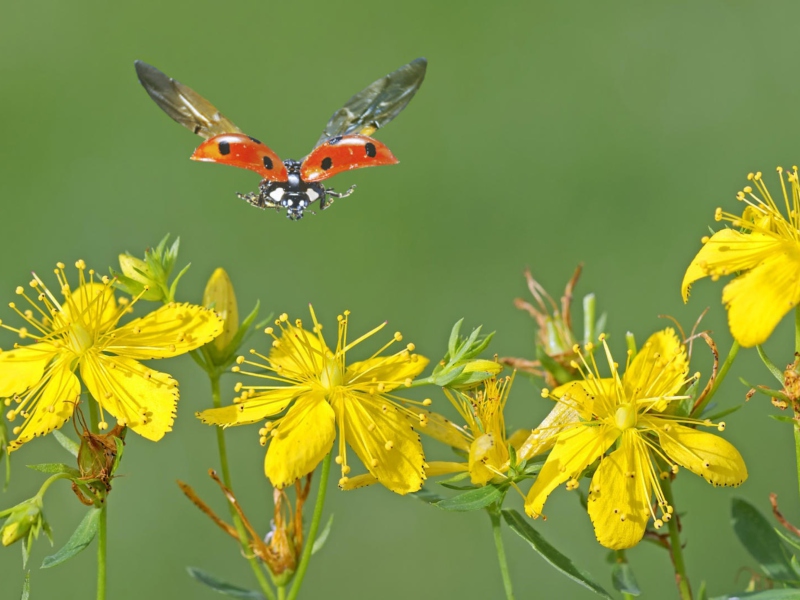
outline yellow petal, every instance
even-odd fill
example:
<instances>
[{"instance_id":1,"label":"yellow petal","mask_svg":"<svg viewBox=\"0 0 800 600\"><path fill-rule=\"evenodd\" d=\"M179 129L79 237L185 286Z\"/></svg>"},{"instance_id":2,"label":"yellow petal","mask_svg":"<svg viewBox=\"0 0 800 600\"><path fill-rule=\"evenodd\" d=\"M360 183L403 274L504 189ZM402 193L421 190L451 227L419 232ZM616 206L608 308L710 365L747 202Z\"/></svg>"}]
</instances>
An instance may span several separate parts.
<instances>
[{"instance_id":1,"label":"yellow petal","mask_svg":"<svg viewBox=\"0 0 800 600\"><path fill-rule=\"evenodd\" d=\"M626 397L631 399L656 398L666 396L674 396L682 386L689 368L685 347L672 328L667 328L662 331L654 333L639 350L623 376L623 385Z\"/></svg>"},{"instance_id":2,"label":"yellow petal","mask_svg":"<svg viewBox=\"0 0 800 600\"><path fill-rule=\"evenodd\" d=\"M46 367L56 355L56 349L48 343L36 343L27 346L23 346L8 351L0 352L0 398L8 397L19 394L32 387L42 379Z\"/></svg>"},{"instance_id":3,"label":"yellow petal","mask_svg":"<svg viewBox=\"0 0 800 600\"><path fill-rule=\"evenodd\" d=\"M351 477L345 477L339 480L339 488L345 491L347 491L364 487L378 483L378 480L373 475L366 473L367 474L362 474Z\"/></svg>"},{"instance_id":4,"label":"yellow petal","mask_svg":"<svg viewBox=\"0 0 800 600\"><path fill-rule=\"evenodd\" d=\"M306 394L297 400L285 416L281 420L271 439L265 460L265 472L274 487L281 489L307 474L312 472L332 447L336 432L334 411L321 394Z\"/></svg>"},{"instance_id":5,"label":"yellow petal","mask_svg":"<svg viewBox=\"0 0 800 600\"><path fill-rule=\"evenodd\" d=\"M196 413L197 417L206 424L226 427L253 423L278 414L284 411L294 398L298 397L304 388L288 387L269 391L250 398L245 401L235 403L229 406L209 409Z\"/></svg>"},{"instance_id":6,"label":"yellow petal","mask_svg":"<svg viewBox=\"0 0 800 600\"><path fill-rule=\"evenodd\" d=\"M62 310L55 317L56 325L63 325L62 321L70 323L81 323L90 331L104 331L111 327L121 315L114 294L114 290L111 286L100 283L90 283L78 287L67 296L62 304Z\"/></svg>"},{"instance_id":7,"label":"yellow petal","mask_svg":"<svg viewBox=\"0 0 800 600\"><path fill-rule=\"evenodd\" d=\"M688 299L690 287L696 281L707 276L717 277L750 269L754 267L774 253L777 245L784 243L775 237L757 233L744 233L731 229L722 229L711 236L698 253L691 263L686 272L682 283L682 295L685 303Z\"/></svg>"},{"instance_id":8,"label":"yellow petal","mask_svg":"<svg viewBox=\"0 0 800 600\"><path fill-rule=\"evenodd\" d=\"M81 376L90 393L104 410L138 434L152 441L159 441L167 432L172 430L179 394L176 381L169 375L148 368L133 359L88 353L81 359Z\"/></svg>"},{"instance_id":9,"label":"yellow petal","mask_svg":"<svg viewBox=\"0 0 800 600\"><path fill-rule=\"evenodd\" d=\"M45 380L41 382L41 386L35 387L23 398L21 406L30 414L17 432L18 438L9 443L9 451L13 451L37 436L42 436L60 427L70 418L79 399L81 389L79 379L71 372L69 360L61 360L55 362L45 376Z\"/></svg>"},{"instance_id":10,"label":"yellow petal","mask_svg":"<svg viewBox=\"0 0 800 600\"><path fill-rule=\"evenodd\" d=\"M555 445L527 496L525 503L525 510L528 515L534 518L541 516L544 503L549 495L557 486L578 475L590 464L604 453L617 439L619 432L616 428L599 425L597 426L574 426L560 435Z\"/></svg>"},{"instance_id":11,"label":"yellow petal","mask_svg":"<svg viewBox=\"0 0 800 600\"><path fill-rule=\"evenodd\" d=\"M284 324L285 329L278 342L274 344L269 355L269 359L273 367L291 374L310 373L321 373L324 365L323 358L328 356L328 360L332 360L333 354L321 338L321 334L317 335L304 329Z\"/></svg>"},{"instance_id":12,"label":"yellow petal","mask_svg":"<svg viewBox=\"0 0 800 600\"><path fill-rule=\"evenodd\" d=\"M443 461L430 461L426 469L426 476L431 477L455 473L469 471L468 463L462 463Z\"/></svg>"},{"instance_id":13,"label":"yellow petal","mask_svg":"<svg viewBox=\"0 0 800 600\"><path fill-rule=\"evenodd\" d=\"M792 243L786 243L775 249L772 254L757 266L727 284L723 290L722 300L728 310L729 327L734 338L744 347L751 347L765 342L783 316L800 302L800 246Z\"/></svg>"},{"instance_id":14,"label":"yellow petal","mask_svg":"<svg viewBox=\"0 0 800 600\"><path fill-rule=\"evenodd\" d=\"M488 433L479 436L471 443L469 455L469 470L472 484L484 485L497 476L497 472L509 459L508 449L496 435Z\"/></svg>"},{"instance_id":15,"label":"yellow petal","mask_svg":"<svg viewBox=\"0 0 800 600\"><path fill-rule=\"evenodd\" d=\"M518 429L511 434L508 438L507 443L514 448L517 452L519 458L519 451L524 443L528 440L532 432L530 429Z\"/></svg>"},{"instance_id":16,"label":"yellow petal","mask_svg":"<svg viewBox=\"0 0 800 600\"><path fill-rule=\"evenodd\" d=\"M196 305L171 303L160 308L143 317L139 318L116 330L114 337L105 349L121 356L142 360L175 356L191 351L209 342L222 332L223 322L214 312Z\"/></svg>"},{"instance_id":17,"label":"yellow petal","mask_svg":"<svg viewBox=\"0 0 800 600\"><path fill-rule=\"evenodd\" d=\"M550 450L556 443L558 435L567 427L580 420L580 414L571 406L558 401L545 419L530 433L521 445L517 449L517 456L520 461L529 459Z\"/></svg>"},{"instance_id":18,"label":"yellow petal","mask_svg":"<svg viewBox=\"0 0 800 600\"><path fill-rule=\"evenodd\" d=\"M443 416L437 413L429 411L422 411L426 416L425 425L418 428L420 432L449 446L464 451L469 451L471 440L471 436L466 435L465 431Z\"/></svg>"},{"instance_id":19,"label":"yellow petal","mask_svg":"<svg viewBox=\"0 0 800 600\"><path fill-rule=\"evenodd\" d=\"M716 435L673 423L665 419L651 418L659 437L661 447L672 460L700 476L713 485L718 486L738 486L746 480L748 475L745 463L737 449L725 439Z\"/></svg>"},{"instance_id":20,"label":"yellow petal","mask_svg":"<svg viewBox=\"0 0 800 600\"><path fill-rule=\"evenodd\" d=\"M629 429L622 436L620 447L602 460L592 479L588 504L588 511L593 523L598 541L607 548L616 549L630 548L638 543L642 538L650 516L649 503L652 491L648 479L643 475L649 467L650 458L635 430Z\"/></svg>"},{"instance_id":21,"label":"yellow petal","mask_svg":"<svg viewBox=\"0 0 800 600\"><path fill-rule=\"evenodd\" d=\"M399 494L414 492L420 489L425 478L424 467L424 458L421 443L408 418L393 405L377 396L370 396L352 393L334 395L332 403L344 432L345 441L351 446L369 471L382 485Z\"/></svg>"},{"instance_id":22,"label":"yellow petal","mask_svg":"<svg viewBox=\"0 0 800 600\"><path fill-rule=\"evenodd\" d=\"M386 391L390 391L406 381L406 379L414 379L423 371L429 362L428 358L415 354L402 353L389 356L377 357L363 361L352 363L346 370L345 379L349 384L373 381L384 384Z\"/></svg>"}]
</instances>

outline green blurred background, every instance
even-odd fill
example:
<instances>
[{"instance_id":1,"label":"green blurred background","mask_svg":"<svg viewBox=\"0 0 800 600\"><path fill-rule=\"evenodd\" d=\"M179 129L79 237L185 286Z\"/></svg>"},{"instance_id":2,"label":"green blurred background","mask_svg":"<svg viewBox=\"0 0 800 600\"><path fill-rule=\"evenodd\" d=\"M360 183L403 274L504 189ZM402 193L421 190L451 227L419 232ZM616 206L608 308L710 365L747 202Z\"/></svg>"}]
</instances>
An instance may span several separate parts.
<instances>
[{"instance_id":1,"label":"green blurred background","mask_svg":"<svg viewBox=\"0 0 800 600\"><path fill-rule=\"evenodd\" d=\"M794 63L800 44L793 30L800 12L796 2L457 2L156 2L116 3L36 1L4 4L0 21L0 112L3 116L0 174L4 250L0 255L0 287L12 301L14 286L28 281L31 269L47 275L55 262L81 258L103 271L126 249L138 255L168 232L182 237L182 263L191 262L180 297L197 300L212 269L223 265L233 277L243 312L260 299L267 310L304 317L310 301L328 323L344 308L352 310L352 332L365 330L386 319L424 354L441 356L450 326L457 318L498 332L492 349L501 355L532 356L534 325L511 301L526 294L522 272L528 265L556 297L579 261L586 263L578 294L595 291L617 351L628 329L642 341L671 314L690 327L704 307L712 306L705 323L724 350L731 344L720 302L721 284L699 283L688 306L679 299L680 280L719 204L731 207L748 171L798 162L796 111L800 88ZM399 166L343 174L334 180L338 190L357 182L357 193L325 212L296 223L271 212L258 212L233 194L255 189L259 179L250 172L187 160L199 140L163 115L137 83L132 62L141 58L197 89L249 134L264 140L282 157L300 158L310 149L331 113L360 88L419 55L429 58L428 78L407 111L379 135L401 161ZM192 416L210 403L208 383L188 357L157 365L176 373L182 392L176 429L157 445L131 435L110 503L110 599L218 597L187 577L184 566L198 566L244 586L252 577L237 548L182 496L174 481L188 481L221 512L226 508L205 471L217 465L214 432ZM487 517L482 513L449 514L378 488L344 493L332 489L327 510L336 515L332 539L311 565L304 598L501 598L502 589ZM767 511L767 493L776 491L790 520L799 518L790 428L767 417L775 409L759 396L728 420L727 438L739 446L748 463L751 478L739 490L715 489L686 471L676 483L692 583L707 581L710 595L741 589L753 564L729 529L730 498L741 495ZM610 589L609 568L575 493L554 492L538 530ZM236 492L260 529L267 531L271 505L255 426L228 431ZM510 565L519 598L594 597L550 568L513 534L507 535ZM52 551L42 537L33 553L32 598L88 598L94 595L94 549L51 571L34 568ZM44 477L23 465L66 458L52 437L29 444L13 456L13 480L0 505L8 506L34 494ZM650 544L629 553L646 598L676 598L669 557ZM60 547L85 511L65 484L48 492L45 508ZM548 408L532 382L520 377L512 393L508 419L512 427L533 426ZM19 546L0 550L0 598L18 598L22 578ZM791 325L786 319L767 347L779 365L791 360ZM754 383L770 383L753 350L746 351L735 371ZM731 377L717 399L726 406L741 402L747 388Z\"/></svg>"}]
</instances>

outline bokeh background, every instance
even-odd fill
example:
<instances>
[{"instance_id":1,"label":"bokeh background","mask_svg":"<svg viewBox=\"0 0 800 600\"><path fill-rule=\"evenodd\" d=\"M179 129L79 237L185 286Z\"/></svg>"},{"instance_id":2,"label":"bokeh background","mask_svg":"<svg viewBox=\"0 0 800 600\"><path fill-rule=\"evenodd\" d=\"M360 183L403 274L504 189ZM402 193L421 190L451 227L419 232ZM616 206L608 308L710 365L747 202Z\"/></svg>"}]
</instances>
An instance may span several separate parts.
<instances>
[{"instance_id":1,"label":"bokeh background","mask_svg":"<svg viewBox=\"0 0 800 600\"><path fill-rule=\"evenodd\" d=\"M12 301L14 286L28 281L31 269L47 275L56 261L83 258L100 271L112 266L121 250L140 254L168 232L182 237L181 263L193 263L179 295L198 301L207 276L221 264L233 277L243 313L259 299L267 310L305 316L310 301L328 322L349 307L355 332L387 319L425 354L438 358L456 318L498 332L492 349L501 355L532 356L535 328L511 301L526 294L522 271L527 266L557 296L578 262L586 265L577 295L595 292L617 350L630 330L642 341L671 314L689 327L706 306L712 307L704 322L725 350L730 344L717 283L698 283L688 306L679 299L680 280L719 204L732 209L747 172L798 162L797 107L800 91L795 62L800 43L794 32L800 9L794 2L467 2L195 2L139 1L135 3L37 1L2 5L0 19L1 211L0 289ZM233 194L255 189L259 179L249 172L187 160L199 140L164 116L137 83L132 62L141 58L200 91L247 132L265 141L282 157L300 158L309 151L330 114L360 88L421 54L429 59L428 77L411 106L379 136L401 160L401 165L339 175L337 189L358 183L355 195L297 224L273 212L258 212ZM207 381L187 356L168 364L182 384L176 429L157 445L131 436L110 503L110 598L217 598L185 574L190 564L254 588L238 549L180 494L174 480L188 481L223 514L228 512L205 471L217 465L214 432L192 416L210 403ZM327 510L335 514L332 538L312 563L303 596L307 598L500 598L502 591L488 520L483 513L450 514L375 487L346 494L332 489ZM767 512L767 493L777 491L788 518L799 519L790 428L767 417L775 409L759 396L728 419L726 437L742 448L751 478L738 490L715 489L686 471L676 483L692 583L706 582L712 595L741 589L753 565L729 527L731 497L745 497ZM610 590L609 566L575 494L560 490L552 496L538 530ZM260 529L267 531L271 506L255 426L227 432L236 492ZM518 598L594 597L559 574L509 532L506 541ZM61 567L44 571L35 568L51 550L43 537L33 550L33 598L89 598L94 594L94 548ZM13 484L0 498L3 508L34 494L44 477L23 465L68 458L51 437L31 443L13 456ZM669 557L653 545L642 545L629 556L646 598L676 598ZM86 511L65 484L49 491L45 507L59 548ZM511 427L534 426L547 409L534 382L519 377L508 408ZM0 550L0 598L19 598L22 576L19 546ZM767 347L779 365L792 359L791 323L786 319ZM753 350L741 353L734 372L754 383L770 383ZM742 401L747 388L733 376L716 398L726 407ZM236 378L228 376L227 400Z\"/></svg>"}]
</instances>

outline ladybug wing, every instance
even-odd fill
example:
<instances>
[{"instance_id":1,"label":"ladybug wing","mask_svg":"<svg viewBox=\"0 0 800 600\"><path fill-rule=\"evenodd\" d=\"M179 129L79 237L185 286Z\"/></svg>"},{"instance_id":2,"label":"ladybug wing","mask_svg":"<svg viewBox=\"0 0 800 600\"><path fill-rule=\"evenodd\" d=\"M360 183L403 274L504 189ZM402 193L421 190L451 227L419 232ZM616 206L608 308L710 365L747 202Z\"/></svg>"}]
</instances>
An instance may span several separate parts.
<instances>
[{"instance_id":1,"label":"ladybug wing","mask_svg":"<svg viewBox=\"0 0 800 600\"><path fill-rule=\"evenodd\" d=\"M254 171L266 179L272 181L284 181L288 180L288 174L285 166L278 156L269 148L260 141L241 133L224 133L205 140L195 151L190 159L199 161L219 163Z\"/></svg>"},{"instance_id":2,"label":"ladybug wing","mask_svg":"<svg viewBox=\"0 0 800 600\"><path fill-rule=\"evenodd\" d=\"M345 105L333 114L317 143L317 147L329 138L356 133L368 136L387 124L403 110L417 92L425 77L427 62L426 58L418 58L376 81L349 99Z\"/></svg>"},{"instance_id":3,"label":"ladybug wing","mask_svg":"<svg viewBox=\"0 0 800 600\"><path fill-rule=\"evenodd\" d=\"M169 77L155 67L138 60L134 64L140 82L150 96L162 110L174 120L201 137L208 138L225 133L241 133L240 129L218 111L214 105L190 88Z\"/></svg>"},{"instance_id":4,"label":"ladybug wing","mask_svg":"<svg viewBox=\"0 0 800 600\"><path fill-rule=\"evenodd\" d=\"M399 162L387 147L379 141L364 135L356 135L337 136L326 141L315 148L304 160L301 166L300 175L304 181L312 182L321 181L339 173L349 170L367 167L396 164Z\"/></svg>"}]
</instances>

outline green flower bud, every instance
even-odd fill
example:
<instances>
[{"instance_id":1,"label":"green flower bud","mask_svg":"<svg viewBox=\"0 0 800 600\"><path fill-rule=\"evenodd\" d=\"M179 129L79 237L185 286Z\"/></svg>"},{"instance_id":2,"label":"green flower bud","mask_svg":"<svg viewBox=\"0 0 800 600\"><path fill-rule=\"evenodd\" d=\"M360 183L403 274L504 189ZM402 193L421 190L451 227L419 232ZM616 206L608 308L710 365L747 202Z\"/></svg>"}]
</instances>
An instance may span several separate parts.
<instances>
[{"instance_id":1,"label":"green flower bud","mask_svg":"<svg viewBox=\"0 0 800 600\"><path fill-rule=\"evenodd\" d=\"M223 332L212 341L219 353L224 351L237 334L239 327L239 317L236 297L232 283L226 271L222 268L217 268L208 280L203 296L202 304L208 308L215 310L224 321Z\"/></svg>"},{"instance_id":2,"label":"green flower bud","mask_svg":"<svg viewBox=\"0 0 800 600\"><path fill-rule=\"evenodd\" d=\"M171 246L167 246L167 241L169 236L165 236L158 245L145 251L144 260L140 259L128 253L119 255L119 260L121 272L112 272L117 281L117 285L131 295L149 301L174 302L177 283L188 268L188 264L170 283L170 277L177 258L179 246L179 238Z\"/></svg>"},{"instance_id":3,"label":"green flower bud","mask_svg":"<svg viewBox=\"0 0 800 600\"><path fill-rule=\"evenodd\" d=\"M34 534L38 534L41 528L43 521L42 507L39 497L34 497L2 512L9 516L0 530L0 541L4 546L8 546L27 536L33 528Z\"/></svg>"},{"instance_id":4,"label":"green flower bud","mask_svg":"<svg viewBox=\"0 0 800 600\"><path fill-rule=\"evenodd\" d=\"M451 388L468 388L497 375L503 370L504 366L498 362L484 359L476 359L465 364L459 375L452 380L447 386Z\"/></svg>"}]
</instances>

